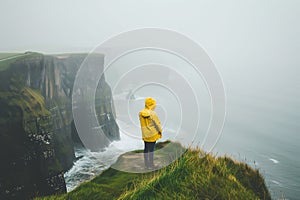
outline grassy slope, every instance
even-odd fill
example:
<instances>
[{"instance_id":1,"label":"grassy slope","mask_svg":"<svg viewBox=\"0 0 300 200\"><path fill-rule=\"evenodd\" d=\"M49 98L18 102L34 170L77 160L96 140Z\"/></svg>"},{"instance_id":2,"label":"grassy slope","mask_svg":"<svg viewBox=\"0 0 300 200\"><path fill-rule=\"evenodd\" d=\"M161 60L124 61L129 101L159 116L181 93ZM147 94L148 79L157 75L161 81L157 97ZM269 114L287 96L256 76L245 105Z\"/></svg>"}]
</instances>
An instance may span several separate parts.
<instances>
[{"instance_id":1,"label":"grassy slope","mask_svg":"<svg viewBox=\"0 0 300 200\"><path fill-rule=\"evenodd\" d=\"M3 113L7 113L6 118L0 118L0 124L4 124L8 121L10 120L14 120L14 115L10 111L10 109L14 107L16 108L20 108L22 111L22 119L25 121L29 120L34 117L48 116L51 113L45 108L45 104L43 96L39 93L39 92L27 87L22 87L19 91L15 91L5 92L0 91L0 104L2 107L5 106L3 109Z\"/></svg>"},{"instance_id":2,"label":"grassy slope","mask_svg":"<svg viewBox=\"0 0 300 200\"><path fill-rule=\"evenodd\" d=\"M0 52L0 72L3 71L7 70L11 65L12 64L18 60L23 58L25 57L34 56L38 56L43 54L32 52L32 53L16 54L10 53L12 54L8 53L3 53L1 54Z\"/></svg>"},{"instance_id":3,"label":"grassy slope","mask_svg":"<svg viewBox=\"0 0 300 200\"><path fill-rule=\"evenodd\" d=\"M22 54L20 53L0 53L0 60L3 59L15 56Z\"/></svg>"},{"instance_id":4,"label":"grassy slope","mask_svg":"<svg viewBox=\"0 0 300 200\"><path fill-rule=\"evenodd\" d=\"M228 157L215 157L208 154L204 155L199 149L188 149L180 158L168 166L155 172L139 174L135 173L128 173L109 168L89 182L84 183L72 191L67 194L47 197L39 199L87 199L91 200L96 199L270 199L270 195L265 185L264 180L258 170L250 168L247 164L234 161Z\"/></svg>"}]
</instances>

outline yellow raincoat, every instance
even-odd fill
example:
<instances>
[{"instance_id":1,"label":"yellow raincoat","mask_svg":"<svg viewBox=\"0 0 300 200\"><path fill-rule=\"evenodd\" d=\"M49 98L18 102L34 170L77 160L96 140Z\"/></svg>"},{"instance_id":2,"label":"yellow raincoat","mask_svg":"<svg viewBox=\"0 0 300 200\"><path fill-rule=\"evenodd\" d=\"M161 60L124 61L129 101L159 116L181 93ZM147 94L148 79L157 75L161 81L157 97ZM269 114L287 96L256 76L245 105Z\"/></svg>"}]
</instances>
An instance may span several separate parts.
<instances>
[{"instance_id":1,"label":"yellow raincoat","mask_svg":"<svg viewBox=\"0 0 300 200\"><path fill-rule=\"evenodd\" d=\"M156 102L154 98L148 97L145 101L145 108L139 112L139 116L142 133L142 139L146 142L154 142L161 138L162 136L162 129L159 118L154 110L156 106Z\"/></svg>"}]
</instances>

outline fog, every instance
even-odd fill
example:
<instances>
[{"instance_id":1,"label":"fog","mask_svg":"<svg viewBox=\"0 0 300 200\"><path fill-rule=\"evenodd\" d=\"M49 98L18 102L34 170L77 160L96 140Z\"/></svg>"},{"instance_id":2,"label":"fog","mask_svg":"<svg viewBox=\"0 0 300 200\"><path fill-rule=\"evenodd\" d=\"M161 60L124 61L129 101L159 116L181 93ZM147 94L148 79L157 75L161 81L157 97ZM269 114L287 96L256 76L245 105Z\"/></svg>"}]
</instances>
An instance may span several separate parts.
<instances>
[{"instance_id":1,"label":"fog","mask_svg":"<svg viewBox=\"0 0 300 200\"><path fill-rule=\"evenodd\" d=\"M158 27L172 29L187 34L207 49L210 55L214 55L220 59L237 57L239 55L258 53L274 55L277 51L274 47L281 46L286 52L295 54L297 46L294 41L299 41L299 26L297 22L299 15L299 1L295 0L251 1L190 1L167 0L163 1L155 0L147 1L143 0L115 1L91 0L85 1L79 0L49 1L29 0L25 1L9 0L2 0L0 10L1 33L0 44L0 51L21 51L32 50L46 52L61 52L88 51L92 49L108 37L123 31L141 27Z\"/></svg>"},{"instance_id":2,"label":"fog","mask_svg":"<svg viewBox=\"0 0 300 200\"><path fill-rule=\"evenodd\" d=\"M16 52L35 51L50 54L55 53L78 52L90 52L107 39L122 32L134 29L148 27L167 28L178 32L187 36L199 44L213 61L223 80L226 92L227 102L227 115L222 136L215 150L216 152L246 155L249 160L254 160L260 163L259 167L266 171L266 178L272 192L283 190L288 198L293 198L299 196L299 160L295 159L299 153L299 139L300 81L299 77L300 71L300 28L299 24L300 14L300 0L275 0L263 1L259 0L245 1L235 0L221 1L211 0L207 1L193 0L188 1L178 0L117 0L90 0L86 1L80 0L51 1L29 0L24 1L10 0L1 0L0 15L1 30L0 45L0 52ZM175 102L159 101L164 107L158 105L158 111L164 124L167 116L164 112L163 108L170 109ZM107 77L110 84L114 84L123 71L110 70ZM116 68L123 66L125 71L131 57L114 64ZM176 115L176 109L173 115L174 129L180 120ZM141 59L136 61L141 61L149 59L145 54L136 53ZM135 116L138 110L135 106L128 114ZM158 60L162 62L171 59L167 56ZM122 93L117 90L128 90L128 88L116 88L116 93ZM168 80L172 81L176 74L171 74ZM150 60L154 60L155 53L151 52ZM269 161L274 158L280 162L274 163ZM140 96L146 96L145 92L140 90ZM180 63L173 59L172 65ZM169 95L164 93L157 96ZM205 108L204 103L199 106Z\"/></svg>"},{"instance_id":3,"label":"fog","mask_svg":"<svg viewBox=\"0 0 300 200\"><path fill-rule=\"evenodd\" d=\"M115 1L92 0L86 1L72 0L58 1L60 0L49 1L29 0L25 1L9 0L2 0L0 10L1 35L0 40L0 52L13 52L36 51L45 53L90 52L106 39L121 32L144 27L153 27L166 28L177 31L190 37L204 48L214 62L224 78L225 84L233 84L242 87L248 86L252 88L253 84L260 88L281 86L288 87L294 87L296 83L283 81L282 76L295 77L298 73L297 68L300 62L298 54L300 50L300 29L298 21L300 14L300 4L298 0L244 1L233 0L229 1L179 1L169 0L161 1L155 0L147 1L143 0ZM253 76L262 81L252 81ZM238 80L243 80L242 86ZM230 79L225 78L230 74Z\"/></svg>"},{"instance_id":4,"label":"fog","mask_svg":"<svg viewBox=\"0 0 300 200\"><path fill-rule=\"evenodd\" d=\"M282 81L278 80L287 69L291 71L291 75L295 75L294 71L300 63L298 52L300 52L300 29L298 21L300 14L300 4L298 0L246 1L182 1L166 0L162 2L157 0L147 1L143 0L115 1L91 0L87 1L71 0L60 1L56 0L52 1L29 0L25 1L9 0L2 0L0 10L1 35L0 40L0 52L13 52L36 51L45 53L76 52L90 52L106 39L121 32L142 27L156 27L172 29L188 36L203 47L224 76L231 73L231 82L242 77L243 83L253 85L247 79L253 75L257 78L264 78L266 84L283 85Z\"/></svg>"}]
</instances>

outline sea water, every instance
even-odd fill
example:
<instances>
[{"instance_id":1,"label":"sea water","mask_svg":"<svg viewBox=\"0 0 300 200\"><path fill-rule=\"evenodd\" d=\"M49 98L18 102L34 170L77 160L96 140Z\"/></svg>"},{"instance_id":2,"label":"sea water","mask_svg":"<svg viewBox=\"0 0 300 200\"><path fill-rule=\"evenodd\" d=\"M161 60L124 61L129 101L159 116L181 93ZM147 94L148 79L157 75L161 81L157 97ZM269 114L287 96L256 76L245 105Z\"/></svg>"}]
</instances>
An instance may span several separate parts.
<instances>
[{"instance_id":1,"label":"sea water","mask_svg":"<svg viewBox=\"0 0 300 200\"><path fill-rule=\"evenodd\" d=\"M299 126L300 112L295 112L299 107L299 103L297 99L285 96L278 100L274 101L271 94L265 95L261 95L258 100L246 94L228 97L226 120L221 137L213 151L215 155L220 156L227 154L240 161L246 162L253 167L259 170L261 174L265 177L266 184L270 191L273 199L279 199L283 198L290 199L297 199L300 195L300 162L299 158L300 124ZM121 131L121 140L112 142L111 145L101 152L90 152L89 150L78 148L75 151L77 156L84 156L75 162L73 167L69 171L65 173L65 178L68 192L72 190L81 183L91 179L106 169L117 160L118 156L125 152L143 148L143 142L125 134ZM166 134L172 133L172 130L166 130ZM124 124L118 122L124 129Z\"/></svg>"},{"instance_id":2,"label":"sea water","mask_svg":"<svg viewBox=\"0 0 300 200\"><path fill-rule=\"evenodd\" d=\"M299 157L300 127L300 83L298 66L287 63L275 63L271 66L264 66L263 61L245 64L242 59L236 58L235 63L244 67L236 67L224 66L220 70L223 79L226 92L226 115L224 127L221 136L213 150L214 154L220 156L227 154L238 160L246 162L253 167L259 170L264 177L273 199L298 199L300 195L300 161ZM180 120L176 102L172 103L172 95L165 97L168 93L161 90L151 91L151 87L146 86L144 91L140 90L133 94L136 99L130 100L128 104L119 100L117 95L114 99L117 114L131 112L131 119L126 121L126 117L119 115L116 119L125 119L118 122L121 128L121 140L113 142L104 152L95 153L80 149L76 149L76 156L83 155L65 175L68 192L82 182L90 179L100 173L114 162L120 154L127 151L143 148L142 140L136 138L141 134L138 130L138 119L137 112L142 106L145 94L156 95L158 104L157 111L162 120L164 126L171 126L171 128L163 131L165 135L172 135L172 126L176 127L179 123L172 124L172 120ZM201 120L207 122L210 116L204 110L201 114ZM122 132L122 131L136 133L130 137ZM134 131L127 131L126 123L129 129L134 123ZM186 115L191 121L196 120L187 113ZM203 102L204 97L200 96L199 101ZM182 86L179 79L177 87ZM192 136L186 135L187 140ZM107 74L106 79L111 80ZM200 105L205 108L206 104ZM203 134L201 129L199 135ZM133 124L130 120L134 119Z\"/></svg>"}]
</instances>

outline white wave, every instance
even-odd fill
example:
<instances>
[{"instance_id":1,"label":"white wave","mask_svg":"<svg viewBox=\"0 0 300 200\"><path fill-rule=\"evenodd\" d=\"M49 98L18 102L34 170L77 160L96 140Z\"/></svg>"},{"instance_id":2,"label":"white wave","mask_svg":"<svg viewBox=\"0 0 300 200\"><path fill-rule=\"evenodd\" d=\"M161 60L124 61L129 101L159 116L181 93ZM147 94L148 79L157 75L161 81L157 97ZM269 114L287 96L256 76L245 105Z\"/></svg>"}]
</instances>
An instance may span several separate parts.
<instances>
[{"instance_id":1,"label":"white wave","mask_svg":"<svg viewBox=\"0 0 300 200\"><path fill-rule=\"evenodd\" d=\"M275 180L271 180L271 182L277 185L281 186L283 185L279 182Z\"/></svg>"},{"instance_id":2,"label":"white wave","mask_svg":"<svg viewBox=\"0 0 300 200\"><path fill-rule=\"evenodd\" d=\"M83 157L75 162L71 169L64 174L65 179L68 193L74 189L81 183L91 179L102 172L104 170L111 166L117 159L120 155L126 152L134 150L143 148L143 144L142 140L138 140L130 137L121 132L120 131L120 136L121 140L117 141L113 141L110 145L101 152L91 152L90 150L81 148L76 148L75 152L76 157Z\"/></svg>"},{"instance_id":3,"label":"white wave","mask_svg":"<svg viewBox=\"0 0 300 200\"><path fill-rule=\"evenodd\" d=\"M271 158L268 159L274 163L274 164L278 164L280 162L278 160Z\"/></svg>"},{"instance_id":4,"label":"white wave","mask_svg":"<svg viewBox=\"0 0 300 200\"><path fill-rule=\"evenodd\" d=\"M74 163L73 167L68 171L64 175L68 192L74 189L81 183L90 180L99 174L104 170L110 167L117 159L120 155L126 152L144 148L144 143L141 137L133 137L128 135L121 130L120 131L120 140L114 141L107 147L103 151L99 152L92 152L88 149L78 148L75 149L75 153L76 157L82 157ZM163 138L160 140L162 141L173 138L176 131L171 129L166 129L166 134L163 134ZM126 131L132 132L136 131L136 127L126 124ZM117 124L122 124L126 122L124 122L117 120Z\"/></svg>"}]
</instances>

